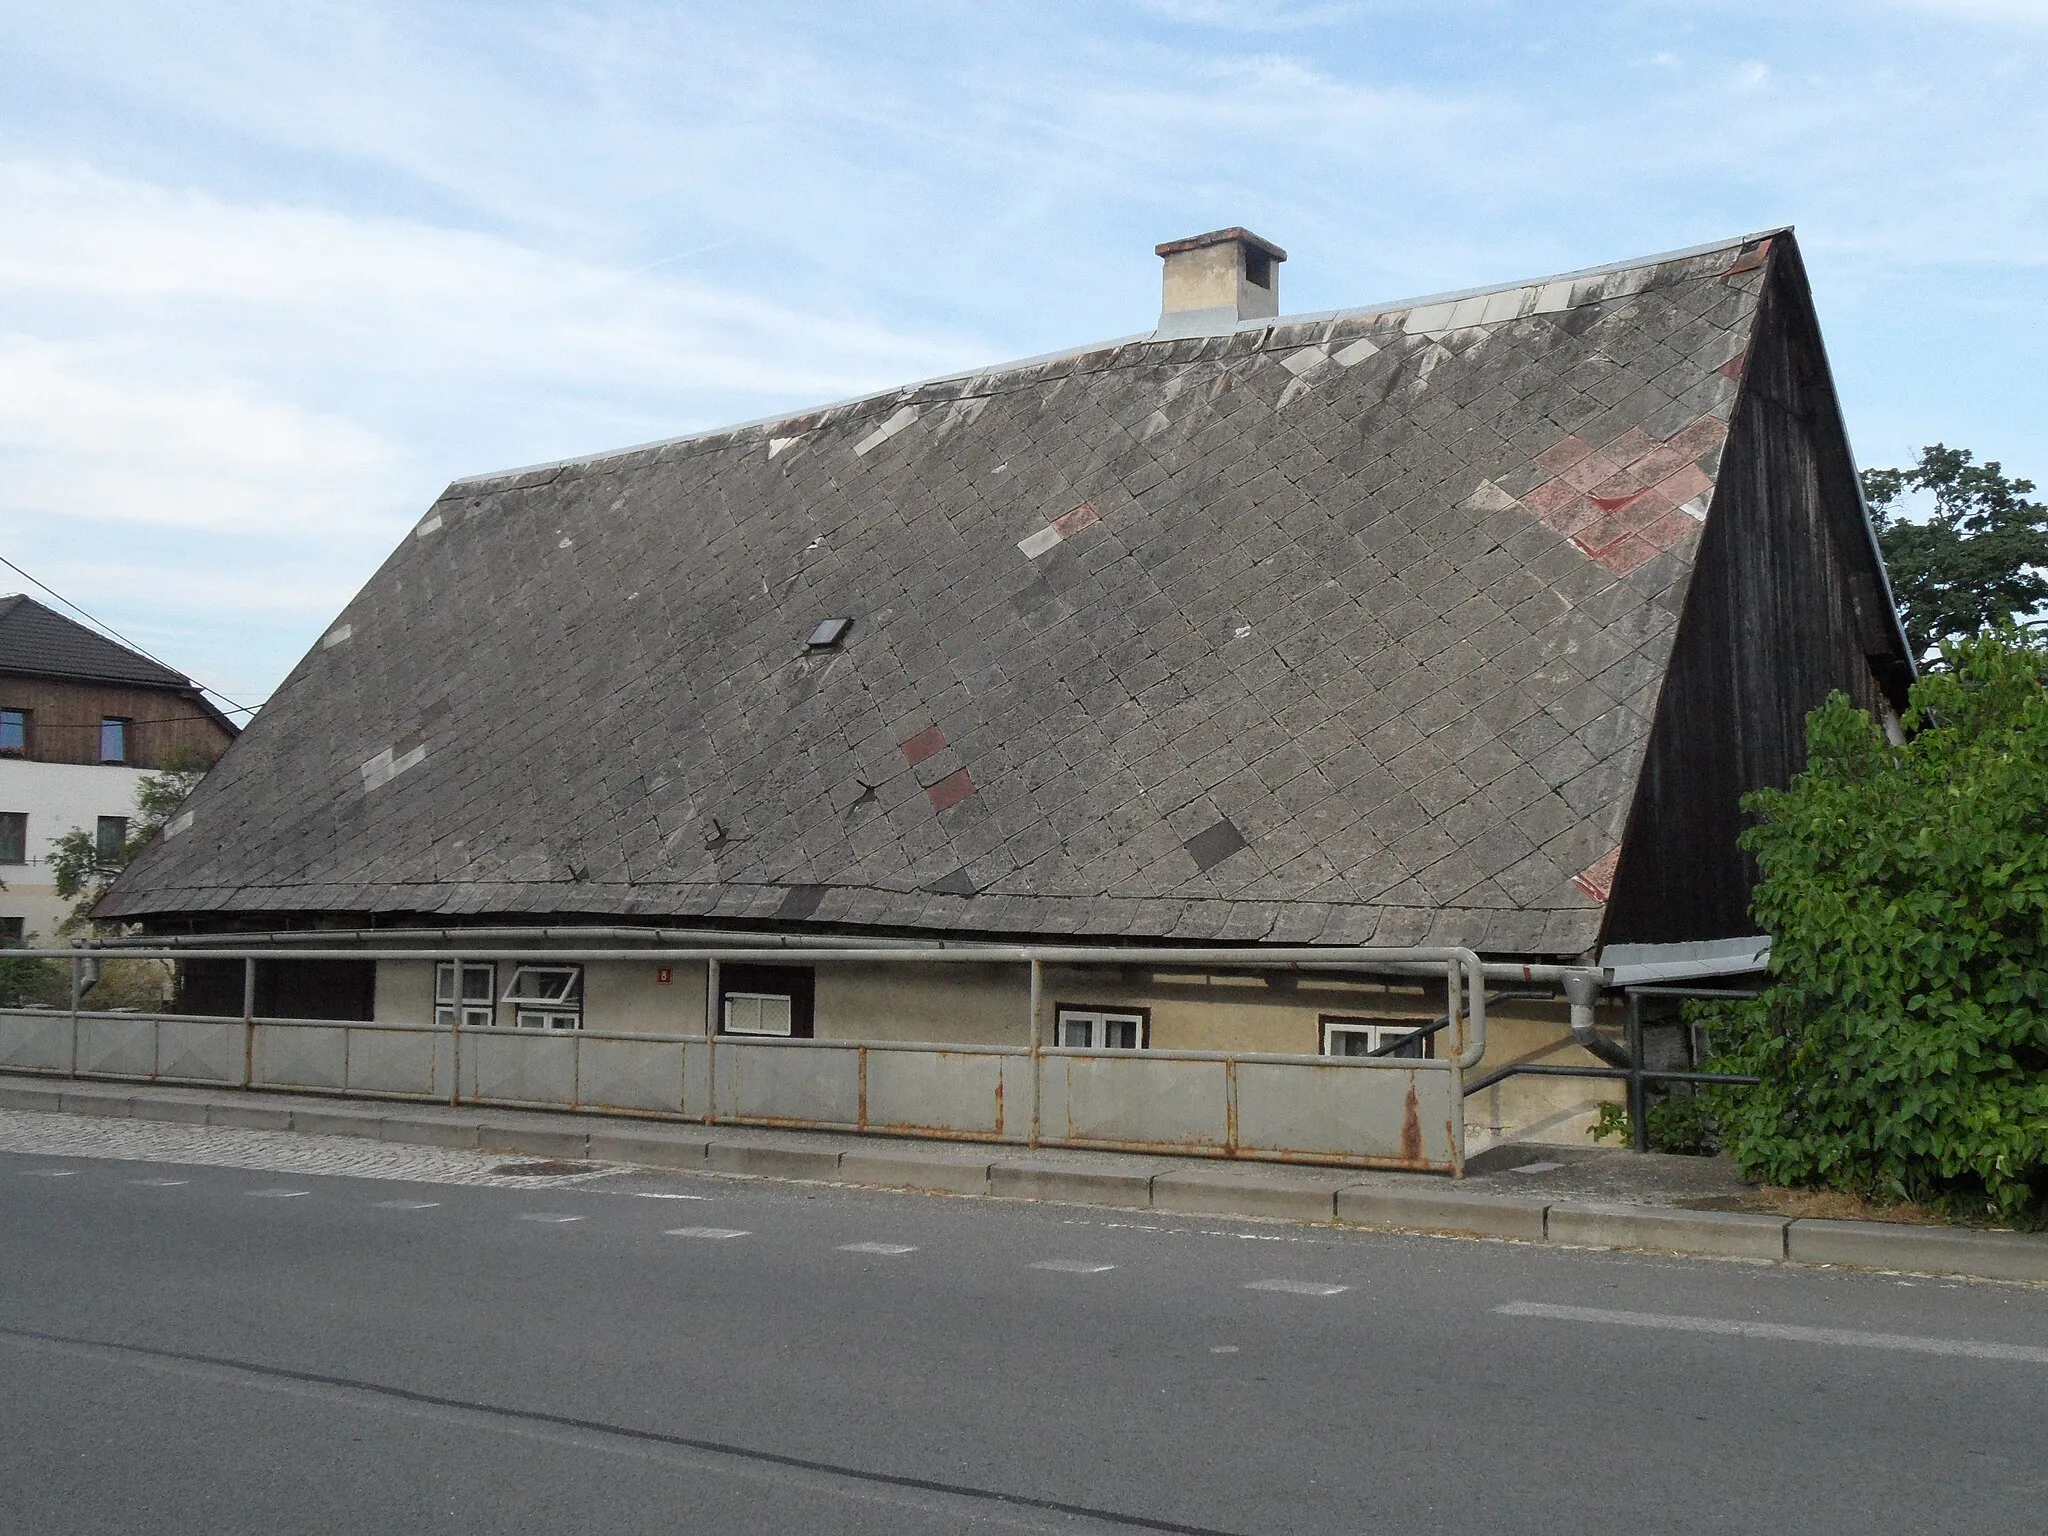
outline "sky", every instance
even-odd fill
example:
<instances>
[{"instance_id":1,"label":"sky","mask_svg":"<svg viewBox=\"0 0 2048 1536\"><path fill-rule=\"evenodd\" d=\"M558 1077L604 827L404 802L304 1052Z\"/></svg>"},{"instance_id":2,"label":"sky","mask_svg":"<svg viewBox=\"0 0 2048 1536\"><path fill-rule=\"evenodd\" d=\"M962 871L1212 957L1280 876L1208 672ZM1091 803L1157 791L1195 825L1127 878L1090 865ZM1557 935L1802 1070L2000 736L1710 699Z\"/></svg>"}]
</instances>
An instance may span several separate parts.
<instances>
[{"instance_id":1,"label":"sky","mask_svg":"<svg viewBox=\"0 0 2048 1536\"><path fill-rule=\"evenodd\" d=\"M1282 310L1306 313L1547 274L1795 224L1859 459L1898 466L1939 440L2048 483L2048 0L1545 0L859 0L625 3L0 3L0 555L235 704L258 705L451 479L707 429L947 372L1151 329L1158 310L1157 242L1240 223L1286 247ZM0 567L0 588L46 595Z\"/></svg>"}]
</instances>

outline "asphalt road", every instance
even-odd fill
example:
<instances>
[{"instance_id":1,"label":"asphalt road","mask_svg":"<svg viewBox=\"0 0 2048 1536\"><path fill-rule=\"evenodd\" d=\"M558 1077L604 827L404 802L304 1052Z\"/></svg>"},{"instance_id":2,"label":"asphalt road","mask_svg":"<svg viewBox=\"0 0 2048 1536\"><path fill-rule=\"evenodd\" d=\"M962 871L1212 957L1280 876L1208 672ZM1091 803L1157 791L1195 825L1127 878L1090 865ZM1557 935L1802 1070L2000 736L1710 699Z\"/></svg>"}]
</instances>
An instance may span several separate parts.
<instances>
[{"instance_id":1,"label":"asphalt road","mask_svg":"<svg viewBox=\"0 0 2048 1536\"><path fill-rule=\"evenodd\" d=\"M1282 1532L2024 1532L2048 1530L2048 1290L1784 1269L693 1177L620 1174L560 1187L495 1187L0 1153L0 1525L15 1532L944 1532L968 1530Z\"/></svg>"}]
</instances>

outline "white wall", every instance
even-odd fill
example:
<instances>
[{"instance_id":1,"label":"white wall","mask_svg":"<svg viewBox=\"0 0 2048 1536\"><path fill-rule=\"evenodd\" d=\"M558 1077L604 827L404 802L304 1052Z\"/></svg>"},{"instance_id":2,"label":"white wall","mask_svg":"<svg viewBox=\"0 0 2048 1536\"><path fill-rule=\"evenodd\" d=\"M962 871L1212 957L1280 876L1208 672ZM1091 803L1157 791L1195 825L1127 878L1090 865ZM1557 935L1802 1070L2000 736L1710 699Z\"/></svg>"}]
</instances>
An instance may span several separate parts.
<instances>
[{"instance_id":1,"label":"white wall","mask_svg":"<svg viewBox=\"0 0 2048 1536\"><path fill-rule=\"evenodd\" d=\"M27 866L0 866L0 879L7 886L0 894L0 916L23 916L26 930L48 941L69 905L57 898L47 864L57 839L73 830L95 831L99 816L135 817L135 791L146 770L123 766L54 763L0 757L0 812L22 812L28 814Z\"/></svg>"}]
</instances>

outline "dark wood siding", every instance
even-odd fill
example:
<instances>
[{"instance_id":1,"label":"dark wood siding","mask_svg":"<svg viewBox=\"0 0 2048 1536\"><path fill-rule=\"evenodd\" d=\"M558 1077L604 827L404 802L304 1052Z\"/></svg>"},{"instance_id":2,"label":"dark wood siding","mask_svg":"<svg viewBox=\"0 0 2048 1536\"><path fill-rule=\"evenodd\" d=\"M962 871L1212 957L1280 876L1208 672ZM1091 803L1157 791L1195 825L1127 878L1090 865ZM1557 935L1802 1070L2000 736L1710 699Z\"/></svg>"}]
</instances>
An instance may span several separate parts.
<instances>
[{"instance_id":1,"label":"dark wood siding","mask_svg":"<svg viewBox=\"0 0 2048 1536\"><path fill-rule=\"evenodd\" d=\"M1868 709L1901 708L1905 659L1865 526L1852 463L1805 282L1795 255L1780 249L1773 265L1724 460L1659 706L1608 910L1604 942L1675 942L1755 933L1748 902L1758 871L1736 842L1746 822L1739 801L1751 789L1783 786L1803 767L1806 716L1837 689Z\"/></svg>"},{"instance_id":2,"label":"dark wood siding","mask_svg":"<svg viewBox=\"0 0 2048 1536\"><path fill-rule=\"evenodd\" d=\"M217 760L233 736L192 692L0 674L0 707L31 712L28 757L38 761L95 764L100 763L100 722L109 716L133 721L128 733L128 766L156 770L185 758L205 767Z\"/></svg>"}]
</instances>

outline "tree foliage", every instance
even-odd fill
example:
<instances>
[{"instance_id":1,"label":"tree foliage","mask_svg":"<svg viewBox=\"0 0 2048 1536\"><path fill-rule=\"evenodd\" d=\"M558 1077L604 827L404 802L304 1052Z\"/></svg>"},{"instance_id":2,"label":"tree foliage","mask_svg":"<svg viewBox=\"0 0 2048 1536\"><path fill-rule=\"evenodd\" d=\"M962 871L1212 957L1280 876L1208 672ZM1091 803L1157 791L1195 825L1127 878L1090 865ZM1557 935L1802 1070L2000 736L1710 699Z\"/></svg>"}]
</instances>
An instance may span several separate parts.
<instances>
[{"instance_id":1,"label":"tree foliage","mask_svg":"<svg viewBox=\"0 0 2048 1536\"><path fill-rule=\"evenodd\" d=\"M1769 987L1758 999L1715 1014L1716 1069L1760 1075L1761 1086L1712 1095L1725 1144L1746 1175L1788 1185L1817 1185L2032 1220L2048 1215L2048 689L2048 657L2009 626L1947 647L1945 665L1913 686L1906 744L1897 748L1840 692L1808 720L1808 767L1785 791L1758 791L1743 802L1759 820L1743 837L1764 875L1753 900L1756 916L1774 939Z\"/></svg>"},{"instance_id":2,"label":"tree foliage","mask_svg":"<svg viewBox=\"0 0 2048 1536\"><path fill-rule=\"evenodd\" d=\"M2006 620L2031 614L2048 601L2048 505L2031 498L2034 482L2007 476L1997 460L1977 464L1971 451L1938 444L1923 449L1919 463L1908 469L1874 469L1863 472L1862 484L1908 636L1918 659L1946 641L1982 632ZM1908 521L1903 512L1914 493L1932 495L1933 511L1925 521Z\"/></svg>"}]
</instances>

